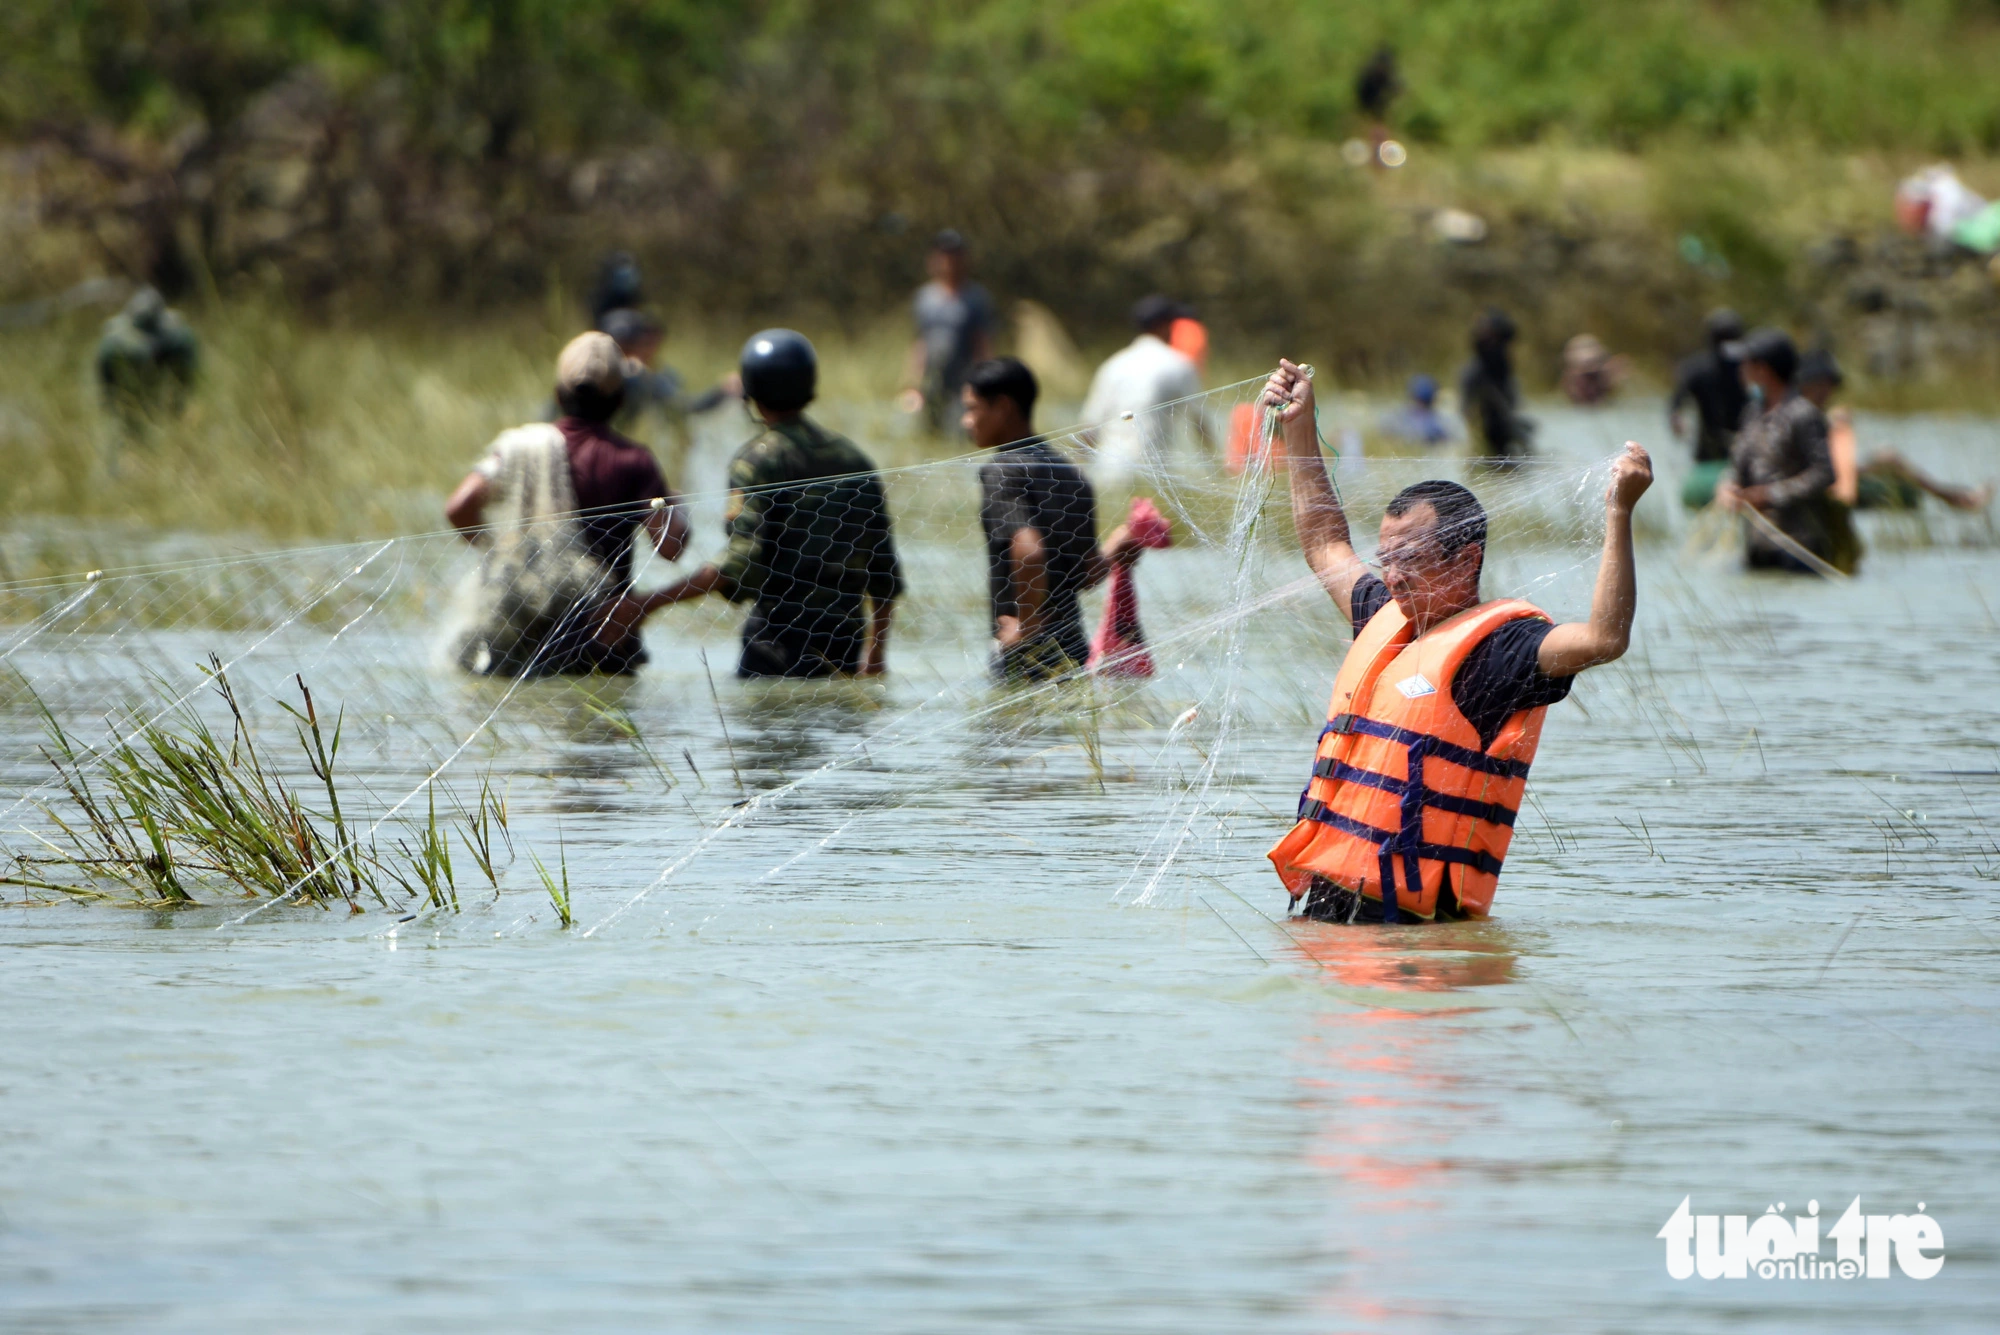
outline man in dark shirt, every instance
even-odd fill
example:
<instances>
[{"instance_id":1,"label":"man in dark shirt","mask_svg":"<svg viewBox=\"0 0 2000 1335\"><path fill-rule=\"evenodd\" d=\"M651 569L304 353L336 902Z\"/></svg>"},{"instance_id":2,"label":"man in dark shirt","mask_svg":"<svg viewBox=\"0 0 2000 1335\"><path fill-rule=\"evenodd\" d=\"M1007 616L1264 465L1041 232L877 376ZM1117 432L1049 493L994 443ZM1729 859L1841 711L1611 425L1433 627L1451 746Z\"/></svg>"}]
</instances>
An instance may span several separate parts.
<instances>
[{"instance_id":1,"label":"man in dark shirt","mask_svg":"<svg viewBox=\"0 0 2000 1335\"><path fill-rule=\"evenodd\" d=\"M1283 424L1295 530L1307 562L1338 608L1349 617L1357 633L1393 599L1420 645L1424 636L1483 604L1480 588L1486 533L1486 515L1470 491L1451 481L1426 481L1406 488L1390 501L1381 524L1378 577L1354 550L1344 509L1331 484L1318 443L1312 382L1306 369L1282 360L1261 401ZM1562 700L1578 671L1620 658L1627 646L1636 600L1630 510L1651 482L1650 459L1636 443L1630 443L1613 468L1606 496L1606 535L1589 620L1555 625L1537 616L1505 621L1470 650L1452 680L1451 701L1489 749L1510 716ZM1382 900L1316 876L1303 895L1307 915L1346 922L1383 920ZM1439 918L1454 915L1441 900Z\"/></svg>"},{"instance_id":2,"label":"man in dark shirt","mask_svg":"<svg viewBox=\"0 0 2000 1335\"><path fill-rule=\"evenodd\" d=\"M1121 525L1099 546L1093 488L1078 466L1033 432L1032 414L1039 387L1031 371L1015 357L986 360L970 368L962 391L963 427L975 446L995 453L979 470L982 527L987 541L996 675L1005 680L1049 680L1083 669L1090 651L1076 595L1106 579L1113 564L1135 562L1140 548L1130 541L1129 526Z\"/></svg>"},{"instance_id":3,"label":"man in dark shirt","mask_svg":"<svg viewBox=\"0 0 2000 1335\"><path fill-rule=\"evenodd\" d=\"M967 278L969 257L966 240L956 231L948 229L936 235L926 261L930 280L915 294L912 310L917 333L909 354L905 383L920 393L930 429L941 435L948 434L957 416L961 388L969 366L989 355L995 318L991 299L983 287Z\"/></svg>"},{"instance_id":4,"label":"man in dark shirt","mask_svg":"<svg viewBox=\"0 0 2000 1335\"><path fill-rule=\"evenodd\" d=\"M1505 468L1530 456L1534 423L1519 412L1520 393L1511 359L1511 345L1516 335L1516 325L1505 312L1492 308L1475 321L1472 337L1473 356L1460 375L1461 410L1471 431L1476 456Z\"/></svg>"},{"instance_id":5,"label":"man in dark shirt","mask_svg":"<svg viewBox=\"0 0 2000 1335\"><path fill-rule=\"evenodd\" d=\"M685 513L649 450L615 432L609 424L624 403L626 360L611 337L591 332L571 341L558 361L556 396L562 414L552 427L538 425L507 431L446 501L446 517L471 543L486 550L493 577L522 587L492 590L500 624L481 627L467 647L466 665L476 672L509 675L628 671L646 659L635 633L598 642L596 625L631 585L633 532L643 526L655 550L669 562L678 558L689 534ZM496 534L488 512L497 500L506 504L507 522L497 537L511 549L550 545L510 562L494 562ZM551 591L548 597L526 597L531 582ZM572 530L579 552L559 550Z\"/></svg>"},{"instance_id":6,"label":"man in dark shirt","mask_svg":"<svg viewBox=\"0 0 2000 1335\"><path fill-rule=\"evenodd\" d=\"M1685 436L1685 410L1691 402L1696 410L1694 469L1683 485L1683 503L1690 508L1701 509L1710 502L1730 457L1731 448L1748 400L1736 361L1725 352L1725 346L1744 337L1744 323L1734 311L1724 308L1711 312L1706 321L1708 349L1681 362L1668 406L1670 429L1677 438Z\"/></svg>"}]
</instances>

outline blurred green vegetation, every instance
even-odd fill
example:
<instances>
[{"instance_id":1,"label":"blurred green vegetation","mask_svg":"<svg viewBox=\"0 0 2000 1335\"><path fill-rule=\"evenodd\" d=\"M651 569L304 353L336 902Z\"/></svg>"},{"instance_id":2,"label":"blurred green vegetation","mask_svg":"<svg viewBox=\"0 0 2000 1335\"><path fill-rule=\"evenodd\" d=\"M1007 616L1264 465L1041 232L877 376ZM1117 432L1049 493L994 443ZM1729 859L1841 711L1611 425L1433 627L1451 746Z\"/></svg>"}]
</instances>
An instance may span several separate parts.
<instances>
[{"instance_id":1,"label":"blurred green vegetation","mask_svg":"<svg viewBox=\"0 0 2000 1335\"><path fill-rule=\"evenodd\" d=\"M0 301L43 295L105 268L183 297L280 292L311 314L401 313L410 303L519 305L578 288L607 249L637 252L659 306L733 318L832 319L856 336L907 297L930 229L957 225L973 238L979 277L1003 297L1043 301L1093 347L1117 338L1132 298L1154 288L1193 298L1219 332L1265 343L1313 339L1349 377L1388 377L1458 352L1469 312L1496 301L1517 311L1538 365L1587 327L1657 370L1688 346L1703 306L1726 300L1795 327L1846 328L1868 311L1926 309L1987 332L1876 358L1883 373L1939 354L1969 367L2000 320L1984 275L1920 293L1897 287L1925 264L1878 247L1896 177L1936 155L1958 156L1973 187L2000 194L2000 0L1630 0L1618 6L1570 0L1274 0L1253 9L1216 0L846 0L16 0L0 9L0 144L26 204L0 219ZM1413 149L1398 173L1353 168L1336 148L1366 129L1355 106L1354 74L1382 43L1396 49L1403 87L1388 126ZM1483 246L1444 246L1429 225L1440 209L1468 209L1491 225ZM1807 259L1832 239L1856 256L1830 268Z\"/></svg>"},{"instance_id":2,"label":"blurred green vegetation","mask_svg":"<svg viewBox=\"0 0 2000 1335\"><path fill-rule=\"evenodd\" d=\"M0 19L0 125L17 132L49 117L93 117L164 138L195 122L225 125L259 92L304 65L350 90L393 81L414 134L469 161L540 149L579 150L604 137L673 130L721 144L749 118L788 120L785 104L834 102L844 111L839 133L865 141L908 133L901 111L925 106L937 120L996 121L1024 145L1048 135L1161 133L1194 151L1242 134L1338 135L1352 122L1351 78L1362 57L1384 41L1397 48L1409 91L1397 114L1417 141L1469 146L1523 143L1558 131L1586 142L1633 146L1672 132L1795 138L1829 147L1906 147L1939 154L2000 151L2000 106L1991 95L1991 72L2000 65L2000 5L1991 0L1761 0L1757 5L1646 0L1610 5L1573 0L1275 0L1251 10L1220 0L1074 0L1070 3L786 0L284 0L15 0Z\"/></svg>"}]
</instances>

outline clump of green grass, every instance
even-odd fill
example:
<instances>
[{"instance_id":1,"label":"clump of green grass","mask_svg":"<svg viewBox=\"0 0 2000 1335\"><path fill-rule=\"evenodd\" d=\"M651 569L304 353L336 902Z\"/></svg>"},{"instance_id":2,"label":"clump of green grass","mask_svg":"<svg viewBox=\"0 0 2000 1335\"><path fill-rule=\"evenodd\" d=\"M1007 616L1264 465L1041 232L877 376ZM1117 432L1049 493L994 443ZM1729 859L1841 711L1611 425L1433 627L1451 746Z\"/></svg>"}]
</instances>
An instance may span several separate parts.
<instances>
[{"instance_id":1,"label":"clump of green grass","mask_svg":"<svg viewBox=\"0 0 2000 1335\"><path fill-rule=\"evenodd\" d=\"M531 853L531 858L562 928L567 930L575 925L565 851L559 837L559 874L552 874L536 854Z\"/></svg>"},{"instance_id":2,"label":"clump of green grass","mask_svg":"<svg viewBox=\"0 0 2000 1335\"><path fill-rule=\"evenodd\" d=\"M343 719L324 729L309 687L296 677L301 703L283 705L296 721L296 739L312 776L324 787L326 809L313 810L261 752L220 658L211 657L207 672L231 722L225 739L187 702L152 720L133 714L123 739L95 755L80 750L45 704L40 708L50 741L42 752L55 770L68 807L44 806L57 838L35 836L45 852L14 855L12 871L1 882L73 896L177 907L196 904L196 889L213 886L239 895L363 911L365 901L396 910L418 905L455 912L460 908L449 819L440 821L435 785L428 788L426 816L386 849L372 832L356 831L342 802L337 773ZM477 867L498 892L492 833L497 828L511 853L505 805L483 780L473 811L460 813L459 832Z\"/></svg>"}]
</instances>

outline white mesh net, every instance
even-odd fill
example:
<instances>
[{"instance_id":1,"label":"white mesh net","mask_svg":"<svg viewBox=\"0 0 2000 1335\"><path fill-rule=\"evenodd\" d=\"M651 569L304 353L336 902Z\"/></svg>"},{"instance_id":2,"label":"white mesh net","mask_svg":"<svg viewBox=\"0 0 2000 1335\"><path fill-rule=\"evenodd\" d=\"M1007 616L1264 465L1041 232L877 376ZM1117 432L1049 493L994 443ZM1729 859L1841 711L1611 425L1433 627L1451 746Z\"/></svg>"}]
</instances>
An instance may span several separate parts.
<instances>
[{"instance_id":1,"label":"white mesh net","mask_svg":"<svg viewBox=\"0 0 2000 1335\"><path fill-rule=\"evenodd\" d=\"M981 475L993 454L878 462L903 583L884 677L805 681L736 676L743 607L713 596L657 613L644 628L647 664L631 675L569 675L619 582L579 534L552 429L509 433L491 542L477 551L450 530L353 544L229 555L164 545L99 571L0 584L9 732L0 804L11 892L26 903L89 900L189 907L234 928L263 915L329 908L407 919L478 912L504 932L557 922L593 932L653 911L688 878L736 880L747 892L802 883L834 860L920 843L938 880L1007 874L999 862L953 849L1058 851L1073 833L1036 810L1043 792L1099 792L1148 809L1150 835L1102 891L1141 905L1222 889L1282 903L1256 853L1287 826L1346 635L1300 558L1253 380L1047 441L1094 483L1095 505L1071 515L1087 543L1151 502L1172 538L1139 559L1122 591L1089 586L1087 547L1050 561L1050 608L1075 594L1081 625L1052 614L1035 642L998 662ZM1612 434L1505 474L1447 454L1362 457L1358 410L1335 401L1321 411L1358 544L1368 548L1386 497L1418 477L1455 476L1473 485L1491 516L1487 595L1574 599L1596 560ZM804 484L765 499L761 543L788 583L762 586L777 622L823 619L825 662L839 666L857 635L874 535ZM637 542L635 586L652 588L723 554L725 528L746 503L726 487L727 442L716 440L679 461L694 537L675 570ZM13 552L13 569L74 554L53 537L46 552ZM1080 492L1048 491L1045 463L1041 505L1082 507Z\"/></svg>"}]
</instances>

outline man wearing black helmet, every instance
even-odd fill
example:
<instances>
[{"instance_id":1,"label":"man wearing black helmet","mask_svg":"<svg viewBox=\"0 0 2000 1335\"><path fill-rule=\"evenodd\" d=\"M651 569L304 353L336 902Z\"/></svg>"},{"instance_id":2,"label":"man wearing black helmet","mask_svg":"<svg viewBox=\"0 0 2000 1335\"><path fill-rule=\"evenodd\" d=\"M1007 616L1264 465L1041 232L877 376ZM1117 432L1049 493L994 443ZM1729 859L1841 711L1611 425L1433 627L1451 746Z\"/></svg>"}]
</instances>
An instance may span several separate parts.
<instances>
[{"instance_id":1,"label":"man wearing black helmet","mask_svg":"<svg viewBox=\"0 0 2000 1335\"><path fill-rule=\"evenodd\" d=\"M754 603L744 625L739 676L806 678L881 674L896 600L904 590L882 483L871 460L852 442L808 419L802 411L816 394L817 358L809 341L794 331L774 328L752 336L742 352L741 375L744 395L768 429L741 448L730 467L726 550L721 559L656 592L628 597L605 627L605 637L618 637L659 607L716 593L736 602Z\"/></svg>"}]
</instances>

